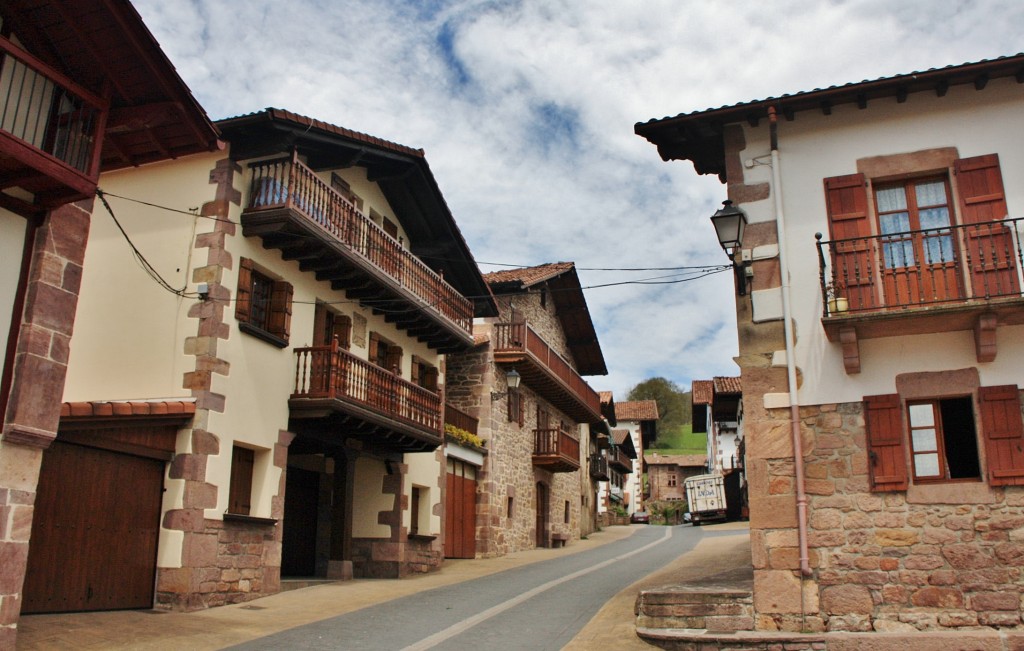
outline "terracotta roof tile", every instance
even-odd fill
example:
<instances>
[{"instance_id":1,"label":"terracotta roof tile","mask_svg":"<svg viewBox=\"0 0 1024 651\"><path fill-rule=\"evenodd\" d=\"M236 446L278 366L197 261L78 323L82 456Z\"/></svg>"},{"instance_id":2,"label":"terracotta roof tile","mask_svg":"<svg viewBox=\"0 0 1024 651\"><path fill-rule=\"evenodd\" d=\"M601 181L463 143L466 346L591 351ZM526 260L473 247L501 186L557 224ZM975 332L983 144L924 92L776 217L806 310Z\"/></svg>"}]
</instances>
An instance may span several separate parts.
<instances>
[{"instance_id":1,"label":"terracotta roof tile","mask_svg":"<svg viewBox=\"0 0 1024 651\"><path fill-rule=\"evenodd\" d=\"M638 421L659 420L658 410L656 401L652 400L641 400L637 401L620 402L616 403L616 416L619 421Z\"/></svg>"},{"instance_id":2,"label":"terracotta roof tile","mask_svg":"<svg viewBox=\"0 0 1024 651\"><path fill-rule=\"evenodd\" d=\"M574 262L558 262L544 264L533 267L509 269L488 273L483 275L484 280L490 285L497 285L509 283L521 283L525 288L549 280L562 274L574 267Z\"/></svg>"},{"instance_id":3,"label":"terracotta roof tile","mask_svg":"<svg viewBox=\"0 0 1024 651\"><path fill-rule=\"evenodd\" d=\"M693 380L691 387L692 402L696 405L708 405L712 404L714 388L714 380Z\"/></svg>"},{"instance_id":4,"label":"terracotta roof tile","mask_svg":"<svg viewBox=\"0 0 1024 651\"><path fill-rule=\"evenodd\" d=\"M175 400L117 401L97 401L67 402L61 404L61 418L93 418L116 417L181 415L186 417L195 413L196 405L193 399Z\"/></svg>"},{"instance_id":5,"label":"terracotta roof tile","mask_svg":"<svg viewBox=\"0 0 1024 651\"><path fill-rule=\"evenodd\" d=\"M739 377L715 377L713 381L714 383L714 394L738 394L742 393L741 378Z\"/></svg>"},{"instance_id":6,"label":"terracotta roof tile","mask_svg":"<svg viewBox=\"0 0 1024 651\"><path fill-rule=\"evenodd\" d=\"M707 455L663 455L656 453L644 453L644 462L649 465L674 465L682 467L705 467L707 462Z\"/></svg>"}]
</instances>

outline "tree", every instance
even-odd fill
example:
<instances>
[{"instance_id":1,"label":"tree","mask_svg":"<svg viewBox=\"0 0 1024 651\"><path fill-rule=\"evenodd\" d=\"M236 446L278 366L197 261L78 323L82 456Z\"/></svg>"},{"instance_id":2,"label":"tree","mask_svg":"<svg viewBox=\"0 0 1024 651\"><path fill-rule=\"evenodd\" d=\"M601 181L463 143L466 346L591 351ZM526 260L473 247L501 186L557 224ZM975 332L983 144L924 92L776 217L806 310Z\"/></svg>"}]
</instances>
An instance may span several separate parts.
<instances>
[{"instance_id":1,"label":"tree","mask_svg":"<svg viewBox=\"0 0 1024 651\"><path fill-rule=\"evenodd\" d=\"M631 389L626 396L629 401L644 400L654 400L657 404L660 419L658 423L658 431L673 431L691 422L692 416L692 404L689 392L685 392L674 382L662 377L656 377L642 381Z\"/></svg>"}]
</instances>

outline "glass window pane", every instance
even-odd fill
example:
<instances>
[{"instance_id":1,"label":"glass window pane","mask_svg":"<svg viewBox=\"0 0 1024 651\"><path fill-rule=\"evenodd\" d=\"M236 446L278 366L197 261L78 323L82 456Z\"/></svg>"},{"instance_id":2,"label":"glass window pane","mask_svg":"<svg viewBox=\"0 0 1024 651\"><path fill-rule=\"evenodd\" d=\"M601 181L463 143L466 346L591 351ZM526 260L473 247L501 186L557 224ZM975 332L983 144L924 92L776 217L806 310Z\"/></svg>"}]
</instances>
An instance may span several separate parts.
<instances>
[{"instance_id":1,"label":"glass window pane","mask_svg":"<svg viewBox=\"0 0 1024 651\"><path fill-rule=\"evenodd\" d=\"M907 207L907 201L904 187L896 187L876 190L876 204L879 212L885 212L897 210L905 210Z\"/></svg>"},{"instance_id":2,"label":"glass window pane","mask_svg":"<svg viewBox=\"0 0 1024 651\"><path fill-rule=\"evenodd\" d=\"M881 215L879 219L882 235L901 233L905 233L911 230L910 225L909 213L905 212L900 212L886 215Z\"/></svg>"},{"instance_id":3,"label":"glass window pane","mask_svg":"<svg viewBox=\"0 0 1024 651\"><path fill-rule=\"evenodd\" d=\"M934 410L932 404L929 403L925 404L914 404L909 406L910 423L912 427L927 427L935 425L934 414Z\"/></svg>"},{"instance_id":4,"label":"glass window pane","mask_svg":"<svg viewBox=\"0 0 1024 651\"><path fill-rule=\"evenodd\" d=\"M952 238L948 235L936 235L924 237L925 253L924 251L925 262L933 264L953 261L953 245Z\"/></svg>"},{"instance_id":5,"label":"glass window pane","mask_svg":"<svg viewBox=\"0 0 1024 651\"><path fill-rule=\"evenodd\" d=\"M949 218L949 211L945 206L938 208L930 208L919 211L919 216L921 229L939 228L948 227L950 223Z\"/></svg>"},{"instance_id":6,"label":"glass window pane","mask_svg":"<svg viewBox=\"0 0 1024 651\"><path fill-rule=\"evenodd\" d=\"M937 451L937 444L936 433L934 429L921 429L912 431L913 447L914 452L933 452Z\"/></svg>"},{"instance_id":7,"label":"glass window pane","mask_svg":"<svg viewBox=\"0 0 1024 651\"><path fill-rule=\"evenodd\" d=\"M946 205L946 200L945 183L941 181L929 181L931 182L920 183L915 186L916 198L918 207Z\"/></svg>"},{"instance_id":8,"label":"glass window pane","mask_svg":"<svg viewBox=\"0 0 1024 651\"><path fill-rule=\"evenodd\" d=\"M934 453L928 453L930 454L915 455L914 459L915 471L915 475L919 477L935 477L939 476L939 463L938 454Z\"/></svg>"}]
</instances>

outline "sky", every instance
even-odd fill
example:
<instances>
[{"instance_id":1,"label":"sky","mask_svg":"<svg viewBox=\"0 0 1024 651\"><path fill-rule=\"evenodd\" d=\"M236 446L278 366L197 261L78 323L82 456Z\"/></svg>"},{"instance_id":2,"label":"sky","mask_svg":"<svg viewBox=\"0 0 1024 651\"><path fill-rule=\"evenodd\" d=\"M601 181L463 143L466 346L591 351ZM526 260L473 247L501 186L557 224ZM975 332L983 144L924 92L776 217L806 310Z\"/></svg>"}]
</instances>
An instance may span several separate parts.
<instances>
[{"instance_id":1,"label":"sky","mask_svg":"<svg viewBox=\"0 0 1024 651\"><path fill-rule=\"evenodd\" d=\"M840 0L836 1L552 0L132 0L143 19L211 119L219 119L277 107L423 150L451 211L483 272L560 261L576 262L609 372L587 381L623 401L629 389L646 378L664 376L688 391L692 380L738 375L734 293L730 273L705 274L668 268L715 268L727 262L709 220L727 193L716 177L698 176L689 161L662 162L654 146L633 133L637 122L801 91L1014 54L1024 50L1024 4L1018 0Z\"/></svg>"}]
</instances>

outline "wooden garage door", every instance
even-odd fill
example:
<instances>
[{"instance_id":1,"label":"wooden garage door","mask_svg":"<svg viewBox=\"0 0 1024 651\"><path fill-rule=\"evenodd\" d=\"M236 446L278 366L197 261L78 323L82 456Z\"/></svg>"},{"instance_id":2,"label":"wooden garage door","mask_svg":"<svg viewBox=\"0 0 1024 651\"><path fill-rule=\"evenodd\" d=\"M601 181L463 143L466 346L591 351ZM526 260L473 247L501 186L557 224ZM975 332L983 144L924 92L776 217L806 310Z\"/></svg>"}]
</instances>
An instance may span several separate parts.
<instances>
[{"instance_id":1,"label":"wooden garage door","mask_svg":"<svg viewBox=\"0 0 1024 651\"><path fill-rule=\"evenodd\" d=\"M449 458L447 462L445 554L446 558L475 558L476 504L477 483L475 467L460 461Z\"/></svg>"},{"instance_id":2,"label":"wooden garage door","mask_svg":"<svg viewBox=\"0 0 1024 651\"><path fill-rule=\"evenodd\" d=\"M23 597L22 613L31 613L150 608L153 603L157 545L165 463L160 460L67 443L57 439L44 454L37 494Z\"/></svg>"}]
</instances>

